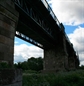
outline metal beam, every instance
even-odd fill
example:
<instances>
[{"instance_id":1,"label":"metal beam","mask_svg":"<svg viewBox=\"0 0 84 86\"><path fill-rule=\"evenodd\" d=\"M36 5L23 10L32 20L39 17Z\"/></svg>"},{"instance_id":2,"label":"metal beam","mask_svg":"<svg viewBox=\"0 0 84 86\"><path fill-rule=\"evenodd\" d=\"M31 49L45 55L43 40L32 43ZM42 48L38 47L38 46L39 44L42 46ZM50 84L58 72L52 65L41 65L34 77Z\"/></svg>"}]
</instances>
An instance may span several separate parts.
<instances>
[{"instance_id":1,"label":"metal beam","mask_svg":"<svg viewBox=\"0 0 84 86\"><path fill-rule=\"evenodd\" d=\"M30 43L43 49L44 48L43 45L42 45L34 40L23 34L17 31L16 32L15 36L26 41Z\"/></svg>"}]
</instances>

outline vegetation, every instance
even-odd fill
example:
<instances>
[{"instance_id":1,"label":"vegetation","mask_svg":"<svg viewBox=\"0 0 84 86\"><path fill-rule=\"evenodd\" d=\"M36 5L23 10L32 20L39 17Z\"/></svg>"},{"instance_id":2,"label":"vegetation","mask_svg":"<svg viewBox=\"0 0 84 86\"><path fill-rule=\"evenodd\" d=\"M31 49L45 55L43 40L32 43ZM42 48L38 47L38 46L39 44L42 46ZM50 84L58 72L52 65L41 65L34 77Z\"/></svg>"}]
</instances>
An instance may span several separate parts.
<instances>
[{"instance_id":1,"label":"vegetation","mask_svg":"<svg viewBox=\"0 0 84 86\"><path fill-rule=\"evenodd\" d=\"M21 86L83 86L84 84L84 66L81 66L78 70L74 71L64 72L59 72L55 74L43 74L40 72L39 71L43 70L43 59L41 57L37 58L32 57L26 61L22 62L18 62L20 63L13 65L17 68L22 68L23 72L23 80L22 84L24 84Z\"/></svg>"},{"instance_id":2,"label":"vegetation","mask_svg":"<svg viewBox=\"0 0 84 86\"><path fill-rule=\"evenodd\" d=\"M6 62L0 62L0 69L9 68L11 68L9 64Z\"/></svg>"},{"instance_id":3,"label":"vegetation","mask_svg":"<svg viewBox=\"0 0 84 86\"><path fill-rule=\"evenodd\" d=\"M79 69L75 71L61 72L56 73L52 74L44 74L39 71L43 70L43 59L41 57L37 58L32 57L26 61L22 62L18 62L17 64L14 64L14 67L17 68L21 68L23 71L23 79L22 83L23 85L21 86L83 86L84 84L84 66L82 65ZM0 68L10 68L10 66L5 62L1 62L0 64Z\"/></svg>"},{"instance_id":4,"label":"vegetation","mask_svg":"<svg viewBox=\"0 0 84 86\"><path fill-rule=\"evenodd\" d=\"M62 72L55 74L30 74L26 73L25 75L23 72L23 85L21 86L83 86L84 84L84 70L78 70L76 71L66 72Z\"/></svg>"},{"instance_id":5,"label":"vegetation","mask_svg":"<svg viewBox=\"0 0 84 86\"><path fill-rule=\"evenodd\" d=\"M43 70L43 59L40 57L36 58L32 57L30 58L26 61L22 62L18 62L17 64L14 64L15 68L20 68L24 71L27 70L31 70L38 71Z\"/></svg>"}]
</instances>

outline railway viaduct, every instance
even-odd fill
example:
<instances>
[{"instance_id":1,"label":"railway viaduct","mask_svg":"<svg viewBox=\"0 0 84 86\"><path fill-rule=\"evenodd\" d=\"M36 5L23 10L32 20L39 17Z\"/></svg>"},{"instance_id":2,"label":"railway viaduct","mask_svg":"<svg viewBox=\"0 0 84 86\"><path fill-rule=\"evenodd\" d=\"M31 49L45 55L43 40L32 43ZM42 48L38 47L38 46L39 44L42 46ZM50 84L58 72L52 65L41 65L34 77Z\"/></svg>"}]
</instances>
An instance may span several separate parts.
<instances>
[{"instance_id":1,"label":"railway viaduct","mask_svg":"<svg viewBox=\"0 0 84 86\"><path fill-rule=\"evenodd\" d=\"M70 70L78 68L79 64L79 59L77 55L75 49L74 51L73 45L69 40L65 32L65 29L62 23L61 24L57 18L49 5L46 0L0 0L0 62L6 62L12 67L13 67L14 55L14 40L15 36L20 38L37 46L43 49L44 51L44 67L43 72L54 72L64 70ZM17 75L17 73L19 78L21 76L19 76L21 72L18 69L17 71L13 69L14 70L8 70L8 71L13 73ZM20 84L14 86L21 86L21 81Z\"/></svg>"}]
</instances>

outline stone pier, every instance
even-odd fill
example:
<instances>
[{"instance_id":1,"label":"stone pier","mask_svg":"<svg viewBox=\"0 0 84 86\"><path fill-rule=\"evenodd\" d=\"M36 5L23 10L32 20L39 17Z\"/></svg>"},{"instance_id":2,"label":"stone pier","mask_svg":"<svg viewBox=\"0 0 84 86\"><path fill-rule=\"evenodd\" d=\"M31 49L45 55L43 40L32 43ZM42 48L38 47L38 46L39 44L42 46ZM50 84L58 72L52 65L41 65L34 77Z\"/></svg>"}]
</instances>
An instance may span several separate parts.
<instances>
[{"instance_id":1,"label":"stone pier","mask_svg":"<svg viewBox=\"0 0 84 86\"><path fill-rule=\"evenodd\" d=\"M16 27L18 22L18 17L19 17L18 13L15 9L14 4L11 0L0 0L0 62L6 61L4 62L6 62L12 66L13 64L14 55L13 57L14 51L14 44L15 30Z\"/></svg>"},{"instance_id":2,"label":"stone pier","mask_svg":"<svg viewBox=\"0 0 84 86\"><path fill-rule=\"evenodd\" d=\"M65 60L67 57L67 56L63 50L64 49L60 49L56 48L57 49L50 49L46 50L48 49L44 50L44 71L47 71L45 72L49 71L54 72L61 71L65 70L65 64L66 64Z\"/></svg>"},{"instance_id":3,"label":"stone pier","mask_svg":"<svg viewBox=\"0 0 84 86\"><path fill-rule=\"evenodd\" d=\"M0 86L22 86L22 70L18 69L0 69Z\"/></svg>"},{"instance_id":4,"label":"stone pier","mask_svg":"<svg viewBox=\"0 0 84 86\"><path fill-rule=\"evenodd\" d=\"M50 49L44 49L44 68L43 72L50 72L48 73L53 72L64 71L68 69L68 55L66 49L65 37L62 35L60 35L59 38L58 42L58 46L49 48Z\"/></svg>"},{"instance_id":5,"label":"stone pier","mask_svg":"<svg viewBox=\"0 0 84 86\"><path fill-rule=\"evenodd\" d=\"M0 64L4 62L8 64L9 66L10 64L10 68L1 68L0 66L0 86L22 86L22 71L18 69L14 69L13 67L14 55L13 57L14 53L14 45L15 31L16 31L15 29L17 25L18 21L19 14L18 13L15 9L14 4L12 1L13 0L0 0Z\"/></svg>"},{"instance_id":6,"label":"stone pier","mask_svg":"<svg viewBox=\"0 0 84 86\"><path fill-rule=\"evenodd\" d=\"M68 62L69 68L70 70L74 70L78 68L79 68L79 63L80 65L79 58L76 54L76 52L71 52L68 58Z\"/></svg>"},{"instance_id":7,"label":"stone pier","mask_svg":"<svg viewBox=\"0 0 84 86\"><path fill-rule=\"evenodd\" d=\"M75 59L74 54L70 54L70 56L68 58L68 62L69 68L70 70L75 69Z\"/></svg>"}]
</instances>

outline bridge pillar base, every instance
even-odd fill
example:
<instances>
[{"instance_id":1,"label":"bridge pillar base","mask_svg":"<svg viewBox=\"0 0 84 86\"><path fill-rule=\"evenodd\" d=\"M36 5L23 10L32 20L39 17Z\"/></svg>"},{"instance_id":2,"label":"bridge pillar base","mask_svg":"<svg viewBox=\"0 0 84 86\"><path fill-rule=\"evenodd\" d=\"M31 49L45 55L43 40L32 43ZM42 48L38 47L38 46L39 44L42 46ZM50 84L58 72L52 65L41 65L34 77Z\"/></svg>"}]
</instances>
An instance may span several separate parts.
<instances>
[{"instance_id":1,"label":"bridge pillar base","mask_svg":"<svg viewBox=\"0 0 84 86\"><path fill-rule=\"evenodd\" d=\"M71 70L77 70L75 69L79 68L79 59L77 55L76 56L76 52L69 52L68 61L70 71Z\"/></svg>"},{"instance_id":2,"label":"bridge pillar base","mask_svg":"<svg viewBox=\"0 0 84 86\"><path fill-rule=\"evenodd\" d=\"M18 12L17 12L14 7L14 3L10 0L0 0L0 62L6 62L12 66L13 64L13 60L14 56L13 58L14 48L14 44L15 30L18 20L19 14L18 16Z\"/></svg>"},{"instance_id":3,"label":"bridge pillar base","mask_svg":"<svg viewBox=\"0 0 84 86\"><path fill-rule=\"evenodd\" d=\"M51 48L53 49L45 49L44 52L44 70L42 71L47 72L53 72L64 71L69 68L68 67L68 65L67 67L68 63L68 58L66 52L62 49L64 48L55 48L57 49Z\"/></svg>"},{"instance_id":4,"label":"bridge pillar base","mask_svg":"<svg viewBox=\"0 0 84 86\"><path fill-rule=\"evenodd\" d=\"M20 69L13 69L7 68L9 69L0 69L0 86L22 86L22 70Z\"/></svg>"},{"instance_id":5,"label":"bridge pillar base","mask_svg":"<svg viewBox=\"0 0 84 86\"><path fill-rule=\"evenodd\" d=\"M70 60L68 61L69 67L70 70L75 70L76 69L75 64L75 59L76 58L72 57L67 58Z\"/></svg>"}]
</instances>

